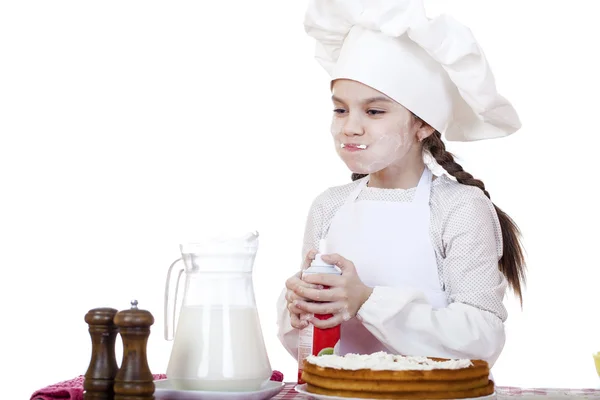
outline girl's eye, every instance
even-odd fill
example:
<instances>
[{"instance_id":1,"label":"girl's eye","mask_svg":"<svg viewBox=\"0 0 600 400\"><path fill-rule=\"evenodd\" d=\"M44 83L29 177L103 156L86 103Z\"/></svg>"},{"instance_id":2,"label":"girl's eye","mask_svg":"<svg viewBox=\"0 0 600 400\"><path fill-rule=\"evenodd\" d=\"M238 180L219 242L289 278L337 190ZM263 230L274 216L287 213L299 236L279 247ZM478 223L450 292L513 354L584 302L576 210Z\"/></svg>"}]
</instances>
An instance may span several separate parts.
<instances>
[{"instance_id":1,"label":"girl's eye","mask_svg":"<svg viewBox=\"0 0 600 400\"><path fill-rule=\"evenodd\" d=\"M336 109L334 109L334 113L341 114L342 114L346 111L344 109L338 108Z\"/></svg>"},{"instance_id":2,"label":"girl's eye","mask_svg":"<svg viewBox=\"0 0 600 400\"><path fill-rule=\"evenodd\" d=\"M370 109L372 110L368 110L367 113L371 115L375 115L384 114L385 112L386 111L376 110Z\"/></svg>"}]
</instances>

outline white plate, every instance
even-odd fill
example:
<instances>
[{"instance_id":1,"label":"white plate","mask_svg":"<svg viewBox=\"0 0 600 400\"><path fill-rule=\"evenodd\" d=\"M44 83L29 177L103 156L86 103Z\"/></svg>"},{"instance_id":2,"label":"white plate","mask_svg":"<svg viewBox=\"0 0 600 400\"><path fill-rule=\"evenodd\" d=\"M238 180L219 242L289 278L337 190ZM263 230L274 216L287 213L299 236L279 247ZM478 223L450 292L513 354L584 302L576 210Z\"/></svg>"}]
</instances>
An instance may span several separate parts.
<instances>
[{"instance_id":1,"label":"white plate","mask_svg":"<svg viewBox=\"0 0 600 400\"><path fill-rule=\"evenodd\" d=\"M155 400L218 400L226 399L229 400L264 400L269 399L278 394L283 388L285 384L283 382L269 381L264 383L260 390L249 392L222 392L206 391L184 390L173 389L168 379L154 381L155 385Z\"/></svg>"},{"instance_id":2,"label":"white plate","mask_svg":"<svg viewBox=\"0 0 600 400\"><path fill-rule=\"evenodd\" d=\"M339 397L333 396L325 395L310 393L306 391L306 383L301 385L296 385L295 388L296 392L309 396L309 398L313 399L324 400L368 400L370 399L358 398ZM492 394L487 396L475 398L463 399L462 400L488 400L496 399L496 394L495 392Z\"/></svg>"}]
</instances>

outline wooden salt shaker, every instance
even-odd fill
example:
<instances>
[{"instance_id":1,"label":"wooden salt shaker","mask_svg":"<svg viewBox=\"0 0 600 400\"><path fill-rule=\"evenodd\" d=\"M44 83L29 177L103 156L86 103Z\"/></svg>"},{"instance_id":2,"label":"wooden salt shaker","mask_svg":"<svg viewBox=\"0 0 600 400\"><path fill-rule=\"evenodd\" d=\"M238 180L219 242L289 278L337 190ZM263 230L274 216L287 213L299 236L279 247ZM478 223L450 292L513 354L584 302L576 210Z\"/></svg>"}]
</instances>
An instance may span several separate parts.
<instances>
[{"instance_id":1,"label":"wooden salt shaker","mask_svg":"<svg viewBox=\"0 0 600 400\"><path fill-rule=\"evenodd\" d=\"M146 348L151 326L154 322L154 318L149 311L137 309L138 302L135 300L131 302L131 309L118 312L114 319L115 324L119 327L119 331L123 341L123 357L121 365L116 377L114 387L115 396L114 400L154 400L155 387L152 374L148 365Z\"/></svg>"},{"instance_id":2,"label":"wooden salt shaker","mask_svg":"<svg viewBox=\"0 0 600 400\"><path fill-rule=\"evenodd\" d=\"M92 343L92 353L90 363L84 377L84 382L83 386L84 390L83 400L113 400L114 396L114 380L117 374L118 370L115 354L115 342L118 331L118 327L114 324L114 317L117 313L117 309L107 308L96 308L89 311L85 316L85 320L88 325Z\"/></svg>"}]
</instances>

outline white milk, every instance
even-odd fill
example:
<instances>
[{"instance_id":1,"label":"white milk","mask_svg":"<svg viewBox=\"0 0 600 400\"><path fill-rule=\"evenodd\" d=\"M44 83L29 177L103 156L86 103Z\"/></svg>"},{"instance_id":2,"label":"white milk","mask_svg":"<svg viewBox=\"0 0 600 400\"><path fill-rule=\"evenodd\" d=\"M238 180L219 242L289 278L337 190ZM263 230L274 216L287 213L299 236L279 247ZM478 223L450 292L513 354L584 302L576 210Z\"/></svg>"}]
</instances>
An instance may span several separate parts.
<instances>
[{"instance_id":1,"label":"white milk","mask_svg":"<svg viewBox=\"0 0 600 400\"><path fill-rule=\"evenodd\" d=\"M263 339L256 308L239 306L184 306L181 310L166 376L176 389L186 390L235 391L246 391L259 389L262 383L269 379L272 373Z\"/></svg>"}]
</instances>

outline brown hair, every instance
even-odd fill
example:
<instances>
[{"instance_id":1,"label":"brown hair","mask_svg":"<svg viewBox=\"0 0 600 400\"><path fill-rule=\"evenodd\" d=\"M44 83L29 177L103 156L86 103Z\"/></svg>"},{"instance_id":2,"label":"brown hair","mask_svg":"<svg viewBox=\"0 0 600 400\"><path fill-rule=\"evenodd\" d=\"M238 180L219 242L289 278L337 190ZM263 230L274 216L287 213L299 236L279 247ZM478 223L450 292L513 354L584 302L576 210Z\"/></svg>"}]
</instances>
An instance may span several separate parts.
<instances>
[{"instance_id":1,"label":"brown hair","mask_svg":"<svg viewBox=\"0 0 600 400\"><path fill-rule=\"evenodd\" d=\"M499 270L503 273L507 280L510 287L517 296L522 304L523 300L522 294L525 284L525 266L523 250L520 240L521 233L514 221L505 213L494 204L495 209L499 220L502 233L503 245L503 254L499 262ZM490 196L481 180L476 179L470 174L463 170L462 166L455 162L454 157L451 153L446 150L445 145L438 131L433 131L435 132L422 141L423 150L429 153L435 160L442 167L460 183L466 185L475 186L482 190L485 195L490 199ZM352 180L357 180L367 175L362 174L352 174Z\"/></svg>"}]
</instances>

